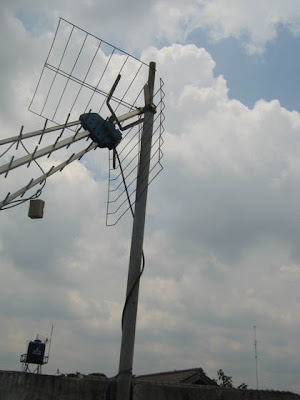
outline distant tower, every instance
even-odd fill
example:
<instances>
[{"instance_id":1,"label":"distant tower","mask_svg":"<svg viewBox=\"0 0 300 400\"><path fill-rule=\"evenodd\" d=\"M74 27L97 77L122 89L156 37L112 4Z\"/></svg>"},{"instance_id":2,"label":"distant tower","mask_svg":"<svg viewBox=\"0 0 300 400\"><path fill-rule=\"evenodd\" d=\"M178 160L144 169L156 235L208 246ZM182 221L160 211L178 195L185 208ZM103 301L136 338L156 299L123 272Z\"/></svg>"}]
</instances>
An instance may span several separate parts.
<instances>
[{"instance_id":1,"label":"distant tower","mask_svg":"<svg viewBox=\"0 0 300 400\"><path fill-rule=\"evenodd\" d=\"M48 364L51 342L53 330L53 325L51 331L50 340L41 336L42 335L37 335L36 339L28 343L27 353L21 355L20 360L22 364L22 372L30 372L40 374L42 373L42 365ZM48 349L48 355L45 355L46 349L47 344L49 344Z\"/></svg>"},{"instance_id":2,"label":"distant tower","mask_svg":"<svg viewBox=\"0 0 300 400\"><path fill-rule=\"evenodd\" d=\"M254 326L254 342L255 354L255 358L256 374L256 389L258 389L258 369L257 352L257 347L256 330L256 326Z\"/></svg>"}]
</instances>

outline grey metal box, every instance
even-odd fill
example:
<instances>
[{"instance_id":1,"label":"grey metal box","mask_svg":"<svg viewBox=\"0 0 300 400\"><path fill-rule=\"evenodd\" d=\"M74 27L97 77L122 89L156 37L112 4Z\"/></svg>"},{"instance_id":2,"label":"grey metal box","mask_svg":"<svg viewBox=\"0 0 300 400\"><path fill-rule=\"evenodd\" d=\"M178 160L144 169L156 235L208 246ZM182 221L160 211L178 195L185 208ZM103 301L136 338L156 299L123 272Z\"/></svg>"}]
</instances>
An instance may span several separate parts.
<instances>
[{"instance_id":1,"label":"grey metal box","mask_svg":"<svg viewBox=\"0 0 300 400\"><path fill-rule=\"evenodd\" d=\"M34 219L43 218L44 207L45 203L43 200L39 199L32 199L34 200L30 200L28 215L30 218Z\"/></svg>"}]
</instances>

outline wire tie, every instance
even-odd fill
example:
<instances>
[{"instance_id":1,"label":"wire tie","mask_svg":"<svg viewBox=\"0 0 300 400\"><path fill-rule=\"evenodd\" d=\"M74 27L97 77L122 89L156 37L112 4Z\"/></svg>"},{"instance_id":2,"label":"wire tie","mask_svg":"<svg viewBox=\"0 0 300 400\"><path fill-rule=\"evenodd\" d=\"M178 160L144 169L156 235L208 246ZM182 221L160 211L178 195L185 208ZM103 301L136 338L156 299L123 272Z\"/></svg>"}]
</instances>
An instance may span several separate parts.
<instances>
[{"instance_id":1,"label":"wire tie","mask_svg":"<svg viewBox=\"0 0 300 400\"><path fill-rule=\"evenodd\" d=\"M71 161L71 160L75 154L74 152L65 163L65 166L64 164L60 170L60 173Z\"/></svg>"},{"instance_id":2,"label":"wire tie","mask_svg":"<svg viewBox=\"0 0 300 400\"><path fill-rule=\"evenodd\" d=\"M60 138L62 136L67 125L70 115L70 112L67 117L63 128L62 129L62 133L61 131Z\"/></svg>"},{"instance_id":3,"label":"wire tie","mask_svg":"<svg viewBox=\"0 0 300 400\"><path fill-rule=\"evenodd\" d=\"M16 150L18 150L18 147L20 142L22 138L22 134L24 126L21 126L21 127L18 139L17 141Z\"/></svg>"},{"instance_id":4,"label":"wire tie","mask_svg":"<svg viewBox=\"0 0 300 400\"><path fill-rule=\"evenodd\" d=\"M67 164L69 164L71 160L75 154L74 152L69 158L66 163Z\"/></svg>"},{"instance_id":5,"label":"wire tie","mask_svg":"<svg viewBox=\"0 0 300 400\"><path fill-rule=\"evenodd\" d=\"M80 126L76 131L74 137L73 135L73 140L75 140L77 136L78 135L80 130L81 130L82 126Z\"/></svg>"},{"instance_id":6,"label":"wire tie","mask_svg":"<svg viewBox=\"0 0 300 400\"><path fill-rule=\"evenodd\" d=\"M10 192L8 192L8 193L4 200L3 201L3 205L5 205L9 196L10 196Z\"/></svg>"},{"instance_id":7,"label":"wire tie","mask_svg":"<svg viewBox=\"0 0 300 400\"><path fill-rule=\"evenodd\" d=\"M44 134L48 121L48 119L46 119L44 125L43 130L40 137L38 144L40 145L43 138Z\"/></svg>"},{"instance_id":8,"label":"wire tie","mask_svg":"<svg viewBox=\"0 0 300 400\"><path fill-rule=\"evenodd\" d=\"M93 145L93 141L85 150L85 151L78 159L79 162L82 158L89 150L92 146Z\"/></svg>"},{"instance_id":9,"label":"wire tie","mask_svg":"<svg viewBox=\"0 0 300 400\"><path fill-rule=\"evenodd\" d=\"M20 197L22 198L26 192L30 187L31 183L33 182L33 178L32 178L26 187L24 191Z\"/></svg>"},{"instance_id":10,"label":"wire tie","mask_svg":"<svg viewBox=\"0 0 300 400\"><path fill-rule=\"evenodd\" d=\"M8 166L8 169L5 175L5 179L6 178L10 170L10 168L12 164L14 157L14 155L13 155Z\"/></svg>"},{"instance_id":11,"label":"wire tie","mask_svg":"<svg viewBox=\"0 0 300 400\"><path fill-rule=\"evenodd\" d=\"M55 148L60 138L60 137L59 135L54 143L53 148L54 149Z\"/></svg>"},{"instance_id":12,"label":"wire tie","mask_svg":"<svg viewBox=\"0 0 300 400\"><path fill-rule=\"evenodd\" d=\"M28 162L27 167L28 168L29 167L31 163L34 159L35 154L38 148L38 146L36 146L32 154L31 160Z\"/></svg>"},{"instance_id":13,"label":"wire tie","mask_svg":"<svg viewBox=\"0 0 300 400\"><path fill-rule=\"evenodd\" d=\"M49 170L46 175L48 177L52 171L54 167L53 165Z\"/></svg>"},{"instance_id":14,"label":"wire tie","mask_svg":"<svg viewBox=\"0 0 300 400\"><path fill-rule=\"evenodd\" d=\"M52 153L56 146L56 145L58 142L60 138L60 136L58 136L55 142L52 147L52 149L49 153L47 157L48 159L50 157Z\"/></svg>"},{"instance_id":15,"label":"wire tie","mask_svg":"<svg viewBox=\"0 0 300 400\"><path fill-rule=\"evenodd\" d=\"M91 143L86 149L84 153L78 158L78 161L80 161L85 154L89 151L89 149L93 143Z\"/></svg>"},{"instance_id":16,"label":"wire tie","mask_svg":"<svg viewBox=\"0 0 300 400\"><path fill-rule=\"evenodd\" d=\"M70 116L70 114L68 114L67 118L61 132L58 137L57 140L61 138L67 125L68 120Z\"/></svg>"}]
</instances>

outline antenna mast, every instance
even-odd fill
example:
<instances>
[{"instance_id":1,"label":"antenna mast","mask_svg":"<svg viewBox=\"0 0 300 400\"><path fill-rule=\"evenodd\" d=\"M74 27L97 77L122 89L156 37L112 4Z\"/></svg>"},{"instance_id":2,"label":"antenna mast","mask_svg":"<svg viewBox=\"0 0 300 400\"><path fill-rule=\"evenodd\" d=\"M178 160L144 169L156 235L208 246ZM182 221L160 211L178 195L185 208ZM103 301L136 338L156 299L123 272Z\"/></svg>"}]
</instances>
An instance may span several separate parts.
<instances>
[{"instance_id":1,"label":"antenna mast","mask_svg":"<svg viewBox=\"0 0 300 400\"><path fill-rule=\"evenodd\" d=\"M254 326L254 342L255 354L255 358L256 374L256 388L258 391L258 370L257 353L257 347L256 330L256 326Z\"/></svg>"},{"instance_id":2,"label":"antenna mast","mask_svg":"<svg viewBox=\"0 0 300 400\"><path fill-rule=\"evenodd\" d=\"M53 329L53 325L52 323L51 330L49 343L48 350L48 360L49 358L51 345L52 341Z\"/></svg>"},{"instance_id":3,"label":"antenna mast","mask_svg":"<svg viewBox=\"0 0 300 400\"><path fill-rule=\"evenodd\" d=\"M142 252L146 211L147 194L149 175L154 117L153 102L153 98L155 74L155 63L151 62L149 68L148 82L145 86L145 103L146 109L141 140L141 146L138 171L135 208L132 235L127 287L127 305L124 310L124 318L123 323L119 370L117 385L117 400L129 400L131 388L135 335L137 314L139 287L139 280L141 273Z\"/></svg>"}]
</instances>

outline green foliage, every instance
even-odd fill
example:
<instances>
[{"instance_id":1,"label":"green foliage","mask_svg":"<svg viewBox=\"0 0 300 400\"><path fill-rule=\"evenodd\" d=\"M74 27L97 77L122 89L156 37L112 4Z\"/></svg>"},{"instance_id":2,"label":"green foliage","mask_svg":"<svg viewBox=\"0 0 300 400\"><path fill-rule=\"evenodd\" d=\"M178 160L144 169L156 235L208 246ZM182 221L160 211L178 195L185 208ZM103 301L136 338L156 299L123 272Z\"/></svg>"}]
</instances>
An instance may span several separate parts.
<instances>
[{"instance_id":1,"label":"green foliage","mask_svg":"<svg viewBox=\"0 0 300 400\"><path fill-rule=\"evenodd\" d=\"M231 376L227 376L222 369L220 369L217 371L218 379L218 385L222 387L232 388L233 386L232 378Z\"/></svg>"},{"instance_id":2,"label":"green foliage","mask_svg":"<svg viewBox=\"0 0 300 400\"><path fill-rule=\"evenodd\" d=\"M217 384L222 387L230 388L234 388L233 381L231 376L227 376L222 369L219 369L217 372L218 377ZM246 389L249 387L244 382L237 387L239 389Z\"/></svg>"},{"instance_id":3,"label":"green foliage","mask_svg":"<svg viewBox=\"0 0 300 400\"><path fill-rule=\"evenodd\" d=\"M248 385L244 383L241 384L236 388L241 389L248 389Z\"/></svg>"}]
</instances>

